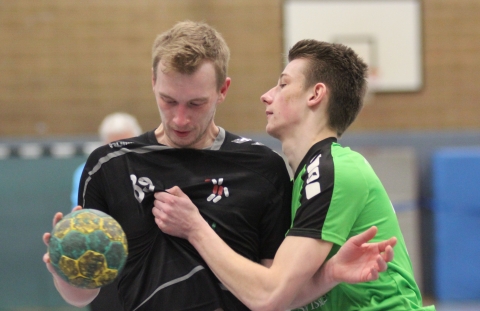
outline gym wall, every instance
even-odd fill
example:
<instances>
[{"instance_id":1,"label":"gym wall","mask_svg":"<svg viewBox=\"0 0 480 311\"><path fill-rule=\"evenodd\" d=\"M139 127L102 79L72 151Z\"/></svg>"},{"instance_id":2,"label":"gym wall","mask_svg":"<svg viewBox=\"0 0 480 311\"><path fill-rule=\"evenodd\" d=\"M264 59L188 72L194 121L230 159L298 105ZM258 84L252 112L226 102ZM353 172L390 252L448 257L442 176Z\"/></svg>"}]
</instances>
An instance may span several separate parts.
<instances>
[{"instance_id":1,"label":"gym wall","mask_svg":"<svg viewBox=\"0 0 480 311\"><path fill-rule=\"evenodd\" d=\"M231 49L232 55L229 73L233 81L226 102L222 104L217 113L217 123L231 130L245 132L263 132L265 123L264 108L258 97L275 84L283 66L282 12L283 0L242 0L232 1L162 0L122 1L100 0L70 1L56 0L34 1L0 1L0 136L4 137L95 134L102 117L113 111L121 110L137 115L144 129L150 129L158 125L159 119L151 89L151 46L156 35L172 26L175 22L187 19L205 21L216 27L225 37ZM377 94L362 112L350 131L386 131L479 129L480 110L477 105L480 91L476 84L480 77L480 60L477 55L480 48L480 19L480 3L476 0L423 0L422 17L424 87L418 92Z\"/></svg>"}]
</instances>

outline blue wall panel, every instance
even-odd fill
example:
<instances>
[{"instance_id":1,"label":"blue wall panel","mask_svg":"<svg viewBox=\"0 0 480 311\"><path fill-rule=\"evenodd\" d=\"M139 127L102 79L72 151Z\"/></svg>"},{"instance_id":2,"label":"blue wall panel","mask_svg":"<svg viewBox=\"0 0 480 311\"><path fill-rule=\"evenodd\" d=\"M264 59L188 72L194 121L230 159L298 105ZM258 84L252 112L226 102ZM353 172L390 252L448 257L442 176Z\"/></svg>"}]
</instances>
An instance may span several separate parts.
<instances>
[{"instance_id":1,"label":"blue wall panel","mask_svg":"<svg viewBox=\"0 0 480 311\"><path fill-rule=\"evenodd\" d=\"M480 148L447 148L435 152L432 158L432 173L433 193L432 206L434 218L435 238L435 278L435 295L440 301L459 300L480 300L480 246L480 185Z\"/></svg>"},{"instance_id":2,"label":"blue wall panel","mask_svg":"<svg viewBox=\"0 0 480 311\"><path fill-rule=\"evenodd\" d=\"M30 160L15 158L0 160L0 226L2 233L0 237L1 252L0 253L0 308L10 308L22 306L62 306L66 304L55 290L51 276L42 260L42 256L46 252L46 248L42 241L43 232L52 231L52 219L55 212L60 211L68 214L71 205L69 198L71 187L73 170L86 159L80 156L66 159L60 159L45 157Z\"/></svg>"}]
</instances>

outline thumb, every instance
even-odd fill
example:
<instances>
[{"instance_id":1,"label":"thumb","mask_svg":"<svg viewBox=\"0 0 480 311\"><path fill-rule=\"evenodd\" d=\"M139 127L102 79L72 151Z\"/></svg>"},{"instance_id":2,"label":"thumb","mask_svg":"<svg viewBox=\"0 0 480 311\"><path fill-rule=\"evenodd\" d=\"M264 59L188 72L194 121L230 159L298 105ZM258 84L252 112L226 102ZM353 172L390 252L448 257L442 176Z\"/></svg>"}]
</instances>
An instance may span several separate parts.
<instances>
[{"instance_id":1,"label":"thumb","mask_svg":"<svg viewBox=\"0 0 480 311\"><path fill-rule=\"evenodd\" d=\"M376 226L372 226L367 230L359 234L352 237L351 240L355 245L360 246L365 243L366 243L375 237L376 234L378 230Z\"/></svg>"},{"instance_id":2,"label":"thumb","mask_svg":"<svg viewBox=\"0 0 480 311\"><path fill-rule=\"evenodd\" d=\"M179 197L187 197L187 196L178 186L174 186L174 187L167 189L166 188L166 192L170 193L172 195Z\"/></svg>"}]
</instances>

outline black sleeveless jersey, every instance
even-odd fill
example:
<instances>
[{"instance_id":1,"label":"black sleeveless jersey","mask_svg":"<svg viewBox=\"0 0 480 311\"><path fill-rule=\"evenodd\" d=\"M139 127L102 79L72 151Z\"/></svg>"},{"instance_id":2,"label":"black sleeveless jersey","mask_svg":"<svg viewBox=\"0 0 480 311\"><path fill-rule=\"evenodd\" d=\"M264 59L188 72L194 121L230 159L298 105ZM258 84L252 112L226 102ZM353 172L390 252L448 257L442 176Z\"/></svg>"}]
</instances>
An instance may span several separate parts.
<instances>
[{"instance_id":1,"label":"black sleeveless jersey","mask_svg":"<svg viewBox=\"0 0 480 311\"><path fill-rule=\"evenodd\" d=\"M119 278L119 295L125 310L165 310L170 311L191 310L212 311L219 307L225 310L249 310L220 284L196 250L185 240L164 234L156 225L152 212L154 193L177 185L187 194L216 233L236 252L256 262L262 259L272 259L290 224L291 182L283 158L263 144L221 130L212 148L199 150L172 148L158 143L153 130L135 138L110 143L95 150L88 159L80 181L79 204L86 208L93 208L106 212L118 221L126 233L129 251L127 262Z\"/></svg>"}]
</instances>

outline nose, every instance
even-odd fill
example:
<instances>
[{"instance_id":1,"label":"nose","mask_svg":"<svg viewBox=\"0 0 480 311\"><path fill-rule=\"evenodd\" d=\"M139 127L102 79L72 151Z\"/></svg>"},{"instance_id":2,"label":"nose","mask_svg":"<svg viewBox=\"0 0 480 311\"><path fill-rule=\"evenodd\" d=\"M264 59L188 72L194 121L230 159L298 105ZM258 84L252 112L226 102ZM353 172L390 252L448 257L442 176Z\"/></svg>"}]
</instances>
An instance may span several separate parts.
<instances>
[{"instance_id":1,"label":"nose","mask_svg":"<svg viewBox=\"0 0 480 311\"><path fill-rule=\"evenodd\" d=\"M180 104L176 107L175 111L175 115L173 119L174 124L179 128L181 128L187 125L188 125L189 121L190 117L189 119L188 108L187 109L186 105Z\"/></svg>"},{"instance_id":2,"label":"nose","mask_svg":"<svg viewBox=\"0 0 480 311\"><path fill-rule=\"evenodd\" d=\"M261 98L260 98L263 103L268 105L272 103L273 95L272 97L272 92L274 88L272 88L261 96Z\"/></svg>"}]
</instances>

